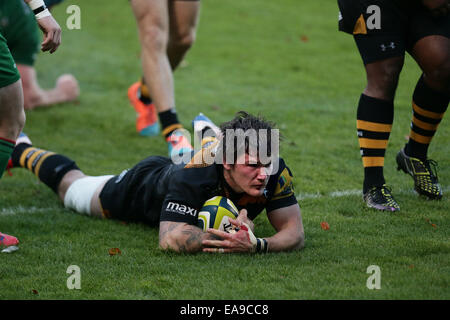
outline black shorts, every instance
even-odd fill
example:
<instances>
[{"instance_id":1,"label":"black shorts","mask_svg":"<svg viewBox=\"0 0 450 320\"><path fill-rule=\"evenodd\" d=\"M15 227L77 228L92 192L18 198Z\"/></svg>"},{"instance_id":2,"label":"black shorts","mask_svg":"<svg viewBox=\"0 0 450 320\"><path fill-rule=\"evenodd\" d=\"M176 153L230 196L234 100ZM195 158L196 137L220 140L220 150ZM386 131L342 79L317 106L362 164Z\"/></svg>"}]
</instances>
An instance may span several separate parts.
<instances>
[{"instance_id":1,"label":"black shorts","mask_svg":"<svg viewBox=\"0 0 450 320\"><path fill-rule=\"evenodd\" d=\"M125 170L120 174L110 179L103 188L99 196L104 216L108 218L116 219L129 222L142 222L154 226L159 225L162 203L165 195L161 190L165 188L161 186L164 182L164 177L172 163L169 158L156 156L152 156L145 159L129 170Z\"/></svg>"},{"instance_id":2,"label":"black shorts","mask_svg":"<svg viewBox=\"0 0 450 320\"><path fill-rule=\"evenodd\" d=\"M421 5L420 1L392 0L338 0L340 12L339 23L339 30L353 35L358 48L364 63L367 64L385 59L404 55L405 51L410 52L417 41L427 36L436 35L444 36L450 39L450 16L439 18L434 18L426 8Z\"/></svg>"}]
</instances>

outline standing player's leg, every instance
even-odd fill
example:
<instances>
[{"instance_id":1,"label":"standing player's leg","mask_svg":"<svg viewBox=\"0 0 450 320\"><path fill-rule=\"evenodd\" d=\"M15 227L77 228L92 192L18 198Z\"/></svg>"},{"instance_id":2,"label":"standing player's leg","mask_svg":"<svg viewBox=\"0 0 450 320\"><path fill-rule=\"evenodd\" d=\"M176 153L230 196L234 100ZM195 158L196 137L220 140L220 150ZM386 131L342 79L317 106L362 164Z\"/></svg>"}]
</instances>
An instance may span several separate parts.
<instances>
[{"instance_id":1,"label":"standing player's leg","mask_svg":"<svg viewBox=\"0 0 450 320\"><path fill-rule=\"evenodd\" d=\"M199 19L200 1L196 0L177 0L173 1L169 1L169 39L167 47L167 54L171 67L173 71L177 68L184 57L195 41L196 31ZM176 154L181 154L185 152L189 152L193 149L191 144L182 133L178 132L178 129L182 128L174 108L169 110L161 110L157 109L162 129L162 133L169 144L169 155Z\"/></svg>"},{"instance_id":2,"label":"standing player's leg","mask_svg":"<svg viewBox=\"0 0 450 320\"><path fill-rule=\"evenodd\" d=\"M137 130L144 135L154 135L157 130L155 130L156 117L155 112L157 112L162 126L162 132L169 145L169 154L174 150L181 153L192 148L189 142L183 136L171 135L175 130L183 127L178 120L175 108L173 73L172 67L176 67L192 43L187 46L185 42L182 50L180 43L175 40L171 42L171 34L175 33L180 41L186 41L189 37L174 30L186 30L193 41L192 30L195 29L198 2L194 1L186 1L186 5L178 5L176 0L174 4L169 1L152 1L132 0L131 4L137 21L142 49L142 61L144 80L131 86L128 93L131 102L140 115L137 122ZM194 27L185 27L187 22L194 25ZM178 13L180 9L186 10L183 15ZM194 19L185 17L195 15ZM171 19L177 20L171 25Z\"/></svg>"},{"instance_id":3,"label":"standing player's leg","mask_svg":"<svg viewBox=\"0 0 450 320\"><path fill-rule=\"evenodd\" d=\"M5 38L0 33L0 180L7 165L15 146L15 142L21 131L25 123L25 113L23 107L23 93L19 74L15 66L13 59L7 46ZM7 246L17 244L18 242L17 238L1 233L0 234L0 244Z\"/></svg>"},{"instance_id":4,"label":"standing player's leg","mask_svg":"<svg viewBox=\"0 0 450 320\"><path fill-rule=\"evenodd\" d=\"M15 145L15 141L19 135L25 123L25 115L23 107L23 98L22 87L19 74L9 50L6 44L5 38L0 33L0 179L3 174Z\"/></svg>"},{"instance_id":5,"label":"standing player's leg","mask_svg":"<svg viewBox=\"0 0 450 320\"><path fill-rule=\"evenodd\" d=\"M195 41L197 28L199 19L200 5L200 1L195 0L181 1L169 1L169 21L170 25L169 30L169 41L167 49L167 54L173 71L177 68Z\"/></svg>"},{"instance_id":6,"label":"standing player's leg","mask_svg":"<svg viewBox=\"0 0 450 320\"><path fill-rule=\"evenodd\" d=\"M394 107L393 103L400 73L403 66L406 47L406 21L408 21L405 11L398 7L398 2L383 0L374 2L362 0L338 0L340 12L339 19L339 30L353 35L363 61L367 77L367 85L360 97L357 109L357 131L364 170L363 198L368 207L380 210L397 211L399 207L385 183L383 171L385 154L388 143L394 116Z\"/></svg>"},{"instance_id":7,"label":"standing player's leg","mask_svg":"<svg viewBox=\"0 0 450 320\"><path fill-rule=\"evenodd\" d=\"M359 100L357 111L357 129L358 137L364 170L364 176L363 189L364 199L368 206L376 209L396 211L399 207L386 186L383 172L385 155L393 122L394 114L394 107L393 103L400 73L403 65L404 57L394 57L366 64L365 68L367 77L367 85Z\"/></svg>"},{"instance_id":8,"label":"standing player's leg","mask_svg":"<svg viewBox=\"0 0 450 320\"><path fill-rule=\"evenodd\" d=\"M142 135L156 135L159 131L156 108L163 110L174 108L173 91L173 80L171 67L166 53L169 34L169 25L168 0L155 1L135 0L131 0L131 5L137 24L139 37L141 45L141 55L144 78L130 87L128 91L128 96L138 115L136 126L137 131Z\"/></svg>"},{"instance_id":9,"label":"standing player's leg","mask_svg":"<svg viewBox=\"0 0 450 320\"><path fill-rule=\"evenodd\" d=\"M433 199L438 199L442 197L442 190L438 182L437 176L431 168L430 164L434 164L436 162L427 158L428 148L448 107L450 96L450 38L439 35L434 35L422 38L416 42L411 51L412 55L422 69L423 73L418 82L415 88L413 96L413 113L409 140L404 149L399 152L396 159L398 164L398 168L409 174L413 177L415 185L415 190L419 193Z\"/></svg>"}]
</instances>

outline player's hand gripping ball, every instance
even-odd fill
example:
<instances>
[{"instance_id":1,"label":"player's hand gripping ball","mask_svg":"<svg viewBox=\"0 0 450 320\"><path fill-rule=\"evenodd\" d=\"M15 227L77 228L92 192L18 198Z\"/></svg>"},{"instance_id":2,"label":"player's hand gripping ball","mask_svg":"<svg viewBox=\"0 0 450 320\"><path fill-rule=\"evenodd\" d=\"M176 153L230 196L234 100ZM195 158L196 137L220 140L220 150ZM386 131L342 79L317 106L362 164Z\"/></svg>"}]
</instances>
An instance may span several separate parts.
<instances>
[{"instance_id":1,"label":"player's hand gripping ball","mask_svg":"<svg viewBox=\"0 0 450 320\"><path fill-rule=\"evenodd\" d=\"M237 219L238 215L238 210L231 200L221 196L215 196L205 202L202 208L199 213L198 220L198 227L205 231L209 228L211 228L227 232L229 232L233 229L233 225L229 222L229 218Z\"/></svg>"}]
</instances>

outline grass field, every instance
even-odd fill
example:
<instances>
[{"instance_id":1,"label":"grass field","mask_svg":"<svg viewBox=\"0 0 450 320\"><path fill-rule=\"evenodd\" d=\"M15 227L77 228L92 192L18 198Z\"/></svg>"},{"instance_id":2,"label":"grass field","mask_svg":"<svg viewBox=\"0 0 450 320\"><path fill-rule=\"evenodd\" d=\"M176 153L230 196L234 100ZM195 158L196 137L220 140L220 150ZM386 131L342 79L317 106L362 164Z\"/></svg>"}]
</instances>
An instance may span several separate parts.
<instances>
[{"instance_id":1,"label":"grass field","mask_svg":"<svg viewBox=\"0 0 450 320\"><path fill-rule=\"evenodd\" d=\"M396 214L375 212L365 208L360 192L363 174L355 126L357 101L365 85L365 76L361 60L351 37L337 31L338 4L331 0L302 1L294 0L267 1L261 0L203 0L197 41L187 57L184 66L175 72L177 110L184 125L190 129L190 120L201 111L218 123L228 120L239 110L262 114L277 123L285 138L281 153L294 175L295 189L301 206L306 236L306 247L300 252L259 255L180 255L158 250L158 231L145 226L98 220L74 214L63 208L53 193L26 170L14 170L12 178L5 174L0 184L0 230L20 238L20 250L10 254L0 253L0 299L341 299L450 299L450 221L448 217L450 200L450 128L448 119L443 120L430 148L429 156L439 162L439 179L446 193L441 201L427 201L414 194L411 178L396 170L395 155L404 144L409 131L412 91L421 73L411 58L407 57L396 98L395 120L386 157L385 176L402 209ZM139 45L134 19L127 1L65 1L53 11L63 30L63 43L55 55L40 54L36 67L42 87L51 87L59 73L74 73L81 84L80 102L28 112L25 131L37 146L62 153L76 160L80 168L90 175L117 174L149 155L166 155L167 147L162 138L146 138L136 135L134 110L129 106L126 94L128 86L140 77ZM67 30L65 8L74 2L81 7L81 30ZM66 285L69 265L78 265L81 270L81 290L69 290ZM369 265L378 265L381 271L381 290L369 290L366 286ZM255 221L257 236L268 236L274 233L265 215L261 214ZM120 248L122 254L109 256L109 248ZM322 230L320 222L328 222L330 230Z\"/></svg>"}]
</instances>

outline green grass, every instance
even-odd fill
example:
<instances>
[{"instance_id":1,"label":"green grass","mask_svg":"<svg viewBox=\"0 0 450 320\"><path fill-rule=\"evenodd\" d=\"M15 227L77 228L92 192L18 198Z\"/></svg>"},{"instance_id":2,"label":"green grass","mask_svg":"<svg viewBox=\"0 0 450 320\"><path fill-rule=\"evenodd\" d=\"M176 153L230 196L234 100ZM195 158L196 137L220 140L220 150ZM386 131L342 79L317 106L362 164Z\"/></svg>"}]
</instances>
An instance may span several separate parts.
<instances>
[{"instance_id":1,"label":"green grass","mask_svg":"<svg viewBox=\"0 0 450 320\"><path fill-rule=\"evenodd\" d=\"M361 60L351 37L337 31L337 3L327 0L306 1L286 0L273 2L260 0L237 1L233 0L212 1L204 0L202 6L197 42L186 57L187 65L175 72L177 110L184 125L190 128L190 120L200 111L219 123L228 120L240 109L263 114L277 123L286 139L280 151L294 174L294 181L302 212L306 236L306 248L299 252L259 255L179 255L158 250L158 231L147 226L100 220L74 214L63 208L53 193L26 170L15 170L12 178L5 174L0 184L0 231L17 236L21 242L19 251L10 254L0 253L0 299L450 299L449 235L450 131L447 118L443 120L430 148L429 157L440 161L439 179L447 193L441 201L426 201L413 193L411 178L395 170L395 154L402 147L409 132L411 94L421 70L407 57L396 98L395 120L386 157L385 176L402 208L398 214L380 213L366 209L357 191L361 188L363 174L355 128L356 104L365 85L365 76ZM81 83L80 102L27 112L26 130L35 145L62 153L74 159L88 175L118 174L150 154L166 155L166 145L161 138L143 138L136 135L134 110L128 104L126 89L141 75L136 25L127 1L77 1L81 8L82 29L69 31L65 26L67 2L55 8L54 14L63 28L63 44L54 55L40 54L36 65L42 87L51 87L59 73L72 72ZM76 264L81 268L81 290L67 290L67 267ZM366 268L377 264L381 269L381 290L368 290ZM265 215L261 214L255 221L257 236L269 236L274 232ZM108 249L119 247L122 255L109 256ZM321 221L329 222L330 230L321 230ZM348 195L332 193L348 191Z\"/></svg>"}]
</instances>

